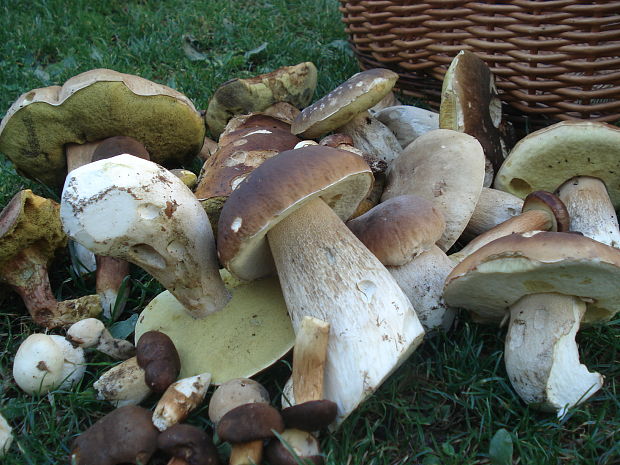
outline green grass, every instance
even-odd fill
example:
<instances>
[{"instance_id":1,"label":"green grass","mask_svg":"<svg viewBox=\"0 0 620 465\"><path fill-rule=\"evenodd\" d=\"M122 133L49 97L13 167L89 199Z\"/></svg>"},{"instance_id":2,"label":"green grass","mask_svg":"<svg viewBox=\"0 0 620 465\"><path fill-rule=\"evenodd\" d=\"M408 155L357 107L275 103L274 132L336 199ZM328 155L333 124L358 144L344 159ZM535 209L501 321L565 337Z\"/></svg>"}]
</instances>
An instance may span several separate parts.
<instances>
[{"instance_id":1,"label":"green grass","mask_svg":"<svg viewBox=\"0 0 620 465\"><path fill-rule=\"evenodd\" d=\"M61 83L75 74L100 66L138 75L174 87L189 96L199 108L205 108L216 87L232 77L247 77L304 61L313 61L320 71L316 99L359 70L345 43L346 38L334 0L315 0L310 2L277 0L184 2L174 0L89 2L84 0L14 1L0 1L0 112L4 112L23 91ZM491 438L504 428L512 439L514 463L531 464L577 463L607 465L620 463L620 363L620 320L605 327L585 329L577 336L583 362L606 376L605 387L583 406L573 409L563 420L526 408L510 387L503 364L503 329L476 326L463 314L450 334L427 339L423 345L371 398L349 417L337 432L324 434L322 441L328 464L488 464ZM6 465L66 463L71 440L112 408L94 397L92 382L113 363L106 357L90 352L87 377L71 391L57 391L36 399L25 395L14 384L11 374L13 356L22 340L37 329L30 322L18 297L5 288L0 288L0 411L14 428L15 442L2 463ZM94 293L94 277L77 278L70 273L68 258L63 255L54 263L50 278L59 299ZM0 208L21 188L32 188L38 194L58 199L58 193L16 175L7 159L0 158ZM130 303L122 318L138 311L163 288L149 277L134 268ZM275 396L290 372L288 359L258 377ZM188 421L209 428L205 404ZM157 399L149 399L144 406L151 407ZM201 58L192 61L187 54Z\"/></svg>"}]
</instances>

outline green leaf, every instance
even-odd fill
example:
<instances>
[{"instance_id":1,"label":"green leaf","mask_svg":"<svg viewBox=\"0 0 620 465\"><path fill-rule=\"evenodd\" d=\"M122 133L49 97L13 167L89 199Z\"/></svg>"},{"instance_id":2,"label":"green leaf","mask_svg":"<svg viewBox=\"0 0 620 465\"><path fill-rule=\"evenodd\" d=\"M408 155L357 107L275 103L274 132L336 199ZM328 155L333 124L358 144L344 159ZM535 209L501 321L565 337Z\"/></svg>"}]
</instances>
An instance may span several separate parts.
<instances>
[{"instance_id":1,"label":"green leaf","mask_svg":"<svg viewBox=\"0 0 620 465\"><path fill-rule=\"evenodd\" d=\"M109 330L113 337L120 339L126 339L132 332L133 334L139 315L137 314L133 314L125 320L119 321L110 326Z\"/></svg>"},{"instance_id":2,"label":"green leaf","mask_svg":"<svg viewBox=\"0 0 620 465\"><path fill-rule=\"evenodd\" d=\"M509 432L502 428L497 431L491 440L489 451L489 457L492 465L512 465L513 445L512 438Z\"/></svg>"}]
</instances>

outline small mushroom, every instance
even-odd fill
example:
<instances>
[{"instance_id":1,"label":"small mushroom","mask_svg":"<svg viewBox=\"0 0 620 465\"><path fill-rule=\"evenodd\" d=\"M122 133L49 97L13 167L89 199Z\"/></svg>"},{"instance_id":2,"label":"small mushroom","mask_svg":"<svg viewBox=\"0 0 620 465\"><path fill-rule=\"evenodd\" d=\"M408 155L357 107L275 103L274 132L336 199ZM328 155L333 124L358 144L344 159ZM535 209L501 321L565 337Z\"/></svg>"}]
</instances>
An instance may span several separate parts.
<instances>
[{"instance_id":1,"label":"small mushroom","mask_svg":"<svg viewBox=\"0 0 620 465\"><path fill-rule=\"evenodd\" d=\"M99 319L92 318L88 318L73 324L67 331L66 339L75 346L85 348L93 348L113 358L120 360L125 360L135 355L135 346L128 341L114 338Z\"/></svg>"},{"instance_id":2,"label":"small mushroom","mask_svg":"<svg viewBox=\"0 0 620 465\"><path fill-rule=\"evenodd\" d=\"M149 396L152 392L147 385L145 379L145 372L138 364L137 357L131 357L107 371L92 385L97 392L97 398L101 400L107 400L116 407L121 407L127 405L137 405Z\"/></svg>"},{"instance_id":3,"label":"small mushroom","mask_svg":"<svg viewBox=\"0 0 620 465\"><path fill-rule=\"evenodd\" d=\"M233 116L237 115L263 111L277 102L288 102L298 108L303 108L309 104L315 91L317 80L317 70L314 64L310 62L305 62L297 65L279 68L272 72L245 79L233 79L225 83L217 89L210 100L206 115L207 125L214 136L219 136L228 122Z\"/></svg>"},{"instance_id":4,"label":"small mushroom","mask_svg":"<svg viewBox=\"0 0 620 465\"><path fill-rule=\"evenodd\" d=\"M282 432L276 440L271 440L265 450L265 456L271 465L296 465L300 463L315 465L322 465L325 459L321 453L318 440L309 432L291 428Z\"/></svg>"},{"instance_id":5,"label":"small mushroom","mask_svg":"<svg viewBox=\"0 0 620 465\"><path fill-rule=\"evenodd\" d=\"M151 421L151 411L137 406L124 406L116 409L106 415L77 437L71 446L71 463L77 465L119 465L128 463L140 465L147 463L157 448L159 431L155 428Z\"/></svg>"},{"instance_id":6,"label":"small mushroom","mask_svg":"<svg viewBox=\"0 0 620 465\"><path fill-rule=\"evenodd\" d=\"M195 318L201 318L222 308L231 298L219 275L214 239L206 213L192 192L175 176L157 164L129 155L121 155L85 165L69 173L62 196L61 213L63 225L69 236L97 254L113 256L137 264L150 273L175 295Z\"/></svg>"},{"instance_id":7,"label":"small mushroom","mask_svg":"<svg viewBox=\"0 0 620 465\"><path fill-rule=\"evenodd\" d=\"M191 377L182 379L171 384L162 395L155 408L153 414L153 423L160 431L164 431L172 426L181 422L187 418L191 412L201 404L205 397L211 380L211 376L208 372Z\"/></svg>"},{"instance_id":8,"label":"small mushroom","mask_svg":"<svg viewBox=\"0 0 620 465\"><path fill-rule=\"evenodd\" d=\"M70 324L87 317L96 316L102 312L99 297L95 295L59 302L55 299L50 285L47 268L53 259L56 250L65 246L67 239L62 229L58 204L51 200L35 195L29 190L22 190L15 195L0 214L0 283L6 283L19 294L35 323L49 329Z\"/></svg>"},{"instance_id":9,"label":"small mushroom","mask_svg":"<svg viewBox=\"0 0 620 465\"><path fill-rule=\"evenodd\" d=\"M12 430L9 424L5 418L0 414L0 457L4 456L10 448L13 440Z\"/></svg>"},{"instance_id":10,"label":"small mushroom","mask_svg":"<svg viewBox=\"0 0 620 465\"><path fill-rule=\"evenodd\" d=\"M489 230L503 222L517 215L522 211L523 199L507 192L496 189L483 187L471 217L461 237L465 240L470 241L479 235Z\"/></svg>"},{"instance_id":11,"label":"small mushroom","mask_svg":"<svg viewBox=\"0 0 620 465\"><path fill-rule=\"evenodd\" d=\"M498 323L509 319L505 348L506 369L511 382L520 397L527 403L543 411L554 411L561 418L568 409L588 399L603 385L603 376L590 372L580 362L575 336L580 326L608 320L620 311L619 289L616 284L620 278L620 250L580 235L556 232L531 232L505 236L489 243L464 259L446 279L444 298L449 305L469 310L474 320L483 323Z\"/></svg>"},{"instance_id":12,"label":"small mushroom","mask_svg":"<svg viewBox=\"0 0 620 465\"><path fill-rule=\"evenodd\" d=\"M439 114L435 112L414 106L404 105L398 105L385 108L375 113L374 117L389 128L394 134L403 149L417 138L425 133L439 128Z\"/></svg>"},{"instance_id":13,"label":"small mushroom","mask_svg":"<svg viewBox=\"0 0 620 465\"><path fill-rule=\"evenodd\" d=\"M170 464L177 465L219 465L219 458L211 437L204 431L198 427L184 424L175 424L167 429L158 436L157 441L158 448L170 455L176 460L171 461Z\"/></svg>"},{"instance_id":14,"label":"small mushroom","mask_svg":"<svg viewBox=\"0 0 620 465\"><path fill-rule=\"evenodd\" d=\"M63 336L40 334L32 334L22 342L15 356L13 364L13 376L15 381L22 390L30 395L43 394L57 388L68 388L77 383L81 380L86 370L84 351L80 348L74 348Z\"/></svg>"},{"instance_id":15,"label":"small mushroom","mask_svg":"<svg viewBox=\"0 0 620 465\"><path fill-rule=\"evenodd\" d=\"M388 165L399 156L402 148L394 133L384 124L373 116L367 111L362 111L350 121L339 128L338 131L351 137L355 147L374 158L381 160Z\"/></svg>"},{"instance_id":16,"label":"small mushroom","mask_svg":"<svg viewBox=\"0 0 620 465\"><path fill-rule=\"evenodd\" d=\"M145 372L145 381L148 387L155 392L159 393L163 393L170 385L176 381L180 372L181 363L177 350L172 341L165 333L158 331L149 331L141 335L136 345L136 353L138 364Z\"/></svg>"}]
</instances>

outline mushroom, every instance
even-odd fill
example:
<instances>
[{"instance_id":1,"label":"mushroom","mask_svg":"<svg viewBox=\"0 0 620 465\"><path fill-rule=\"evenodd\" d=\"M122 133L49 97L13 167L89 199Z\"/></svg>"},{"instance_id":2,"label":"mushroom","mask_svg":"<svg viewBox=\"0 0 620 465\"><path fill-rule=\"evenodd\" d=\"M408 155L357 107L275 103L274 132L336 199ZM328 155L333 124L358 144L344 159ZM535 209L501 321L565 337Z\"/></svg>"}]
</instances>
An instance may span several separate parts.
<instances>
[{"instance_id":1,"label":"mushroom","mask_svg":"<svg viewBox=\"0 0 620 465\"><path fill-rule=\"evenodd\" d=\"M181 362L175 346L171 339L165 334L159 331L148 331L140 336L136 345L136 355L138 364L145 372L145 381L148 387L153 391L158 393L162 393L173 383L177 380L180 370Z\"/></svg>"},{"instance_id":2,"label":"mushroom","mask_svg":"<svg viewBox=\"0 0 620 465\"><path fill-rule=\"evenodd\" d=\"M210 373L204 373L202 374L182 379L171 384L162 395L155 408L153 414L153 423L160 431L164 431L172 426L181 422L186 419L189 414L202 403L206 395L211 379Z\"/></svg>"},{"instance_id":3,"label":"mushroom","mask_svg":"<svg viewBox=\"0 0 620 465\"><path fill-rule=\"evenodd\" d=\"M174 458L168 465L219 465L219 460L217 452L212 439L207 433L198 427L184 424L176 424L160 434L157 439L157 447Z\"/></svg>"},{"instance_id":4,"label":"mushroom","mask_svg":"<svg viewBox=\"0 0 620 465\"><path fill-rule=\"evenodd\" d=\"M270 399L268 391L259 383L249 378L235 378L222 383L214 392L209 402L208 413L210 419L214 424L218 424L221 419L228 411L237 406L256 402L265 403L269 403Z\"/></svg>"},{"instance_id":5,"label":"mushroom","mask_svg":"<svg viewBox=\"0 0 620 465\"><path fill-rule=\"evenodd\" d=\"M281 359L293 347L294 333L277 277L265 278L248 283L229 284L230 274L222 272L227 285L233 292L232 298L222 311L197 320L188 315L181 304L167 291L156 296L141 313L135 328L136 342L145 331L154 330L161 331L170 337L178 351L181 362L180 376L184 378L207 372L211 373L212 383L219 384L234 378L253 376Z\"/></svg>"},{"instance_id":6,"label":"mushroom","mask_svg":"<svg viewBox=\"0 0 620 465\"><path fill-rule=\"evenodd\" d=\"M518 142L511 152L497 175L495 187L523 198L533 190L558 191L559 196L566 206L571 219L571 230L580 232L591 238L608 245L620 248L620 233L615 210L620 207L620 128L603 123L588 121L564 121L532 133Z\"/></svg>"},{"instance_id":7,"label":"mushroom","mask_svg":"<svg viewBox=\"0 0 620 465\"><path fill-rule=\"evenodd\" d=\"M0 457L6 454L10 448L13 440L12 430L9 424L4 417L0 413Z\"/></svg>"},{"instance_id":8,"label":"mushroom","mask_svg":"<svg viewBox=\"0 0 620 465\"><path fill-rule=\"evenodd\" d=\"M393 197L411 194L427 199L443 214L447 226L437 244L441 250L446 251L456 242L472 216L483 186L484 172L484 152L479 142L470 135L446 129L439 129L425 133L410 144L390 166L387 173L387 181L382 198L383 202Z\"/></svg>"},{"instance_id":9,"label":"mushroom","mask_svg":"<svg viewBox=\"0 0 620 465\"><path fill-rule=\"evenodd\" d=\"M425 330L430 331L437 329L448 330L452 324L455 314L454 310L447 307L442 297L444 281L455 265L442 250L435 244L444 232L445 221L440 211L429 200L413 195L403 195L386 200L359 217L347 222L347 226L376 257L383 263L410 300Z\"/></svg>"},{"instance_id":10,"label":"mushroom","mask_svg":"<svg viewBox=\"0 0 620 465\"><path fill-rule=\"evenodd\" d=\"M439 120L439 127L463 132L474 136L483 147L485 155L485 176L484 187L492 185L494 173L498 171L504 160L505 156L501 141L499 128L502 117L501 103L495 84L493 75L486 63L473 52L462 50L453 59L443 79Z\"/></svg>"},{"instance_id":11,"label":"mushroom","mask_svg":"<svg viewBox=\"0 0 620 465\"><path fill-rule=\"evenodd\" d=\"M580 363L575 337L580 325L609 320L620 310L620 292L617 283L620 276L620 250L614 248L580 235L556 232L532 232L505 236L487 244L464 259L446 279L444 298L449 305L468 309L476 321L483 323L498 323L509 318L505 349L506 370L514 389L525 402L544 411L554 411L562 418L567 409L588 399L603 385L603 377L597 373L591 373Z\"/></svg>"},{"instance_id":12,"label":"mushroom","mask_svg":"<svg viewBox=\"0 0 620 465\"><path fill-rule=\"evenodd\" d=\"M353 139L354 146L363 152L368 154L374 158L380 159L389 165L395 159L399 156L402 148L398 140L395 135L387 126L371 115L369 111L363 111L358 114L350 121L339 128L338 131L349 136Z\"/></svg>"},{"instance_id":13,"label":"mushroom","mask_svg":"<svg viewBox=\"0 0 620 465\"><path fill-rule=\"evenodd\" d=\"M497 189L483 187L477 203L470 219L461 237L466 240L470 240L511 218L518 215L522 211L523 201L524 200L514 195Z\"/></svg>"},{"instance_id":14,"label":"mushroom","mask_svg":"<svg viewBox=\"0 0 620 465\"><path fill-rule=\"evenodd\" d=\"M439 114L435 112L414 106L404 105L385 107L374 114L375 118L386 126L392 131L403 149L421 135L432 130L439 129Z\"/></svg>"},{"instance_id":15,"label":"mushroom","mask_svg":"<svg viewBox=\"0 0 620 465\"><path fill-rule=\"evenodd\" d=\"M73 323L87 317L96 316L102 311L98 296L94 295L81 297L77 299L58 302L53 295L49 280L47 269L53 258L56 250L65 246L67 240L61 226L58 204L51 200L35 195L29 190L22 190L15 195L0 214L0 283L6 283L20 295L35 324L51 329Z\"/></svg>"},{"instance_id":16,"label":"mushroom","mask_svg":"<svg viewBox=\"0 0 620 465\"><path fill-rule=\"evenodd\" d=\"M262 111L278 102L287 102L299 108L303 108L309 104L315 91L317 80L317 70L314 64L310 62L304 62L297 65L279 68L272 72L245 79L231 79L218 88L210 100L206 115L207 125L214 136L219 136L230 119L235 115Z\"/></svg>"},{"instance_id":17,"label":"mushroom","mask_svg":"<svg viewBox=\"0 0 620 465\"><path fill-rule=\"evenodd\" d=\"M316 465L322 465L325 459L321 453L318 440L311 434L306 431L291 428L285 430L278 436L277 440L271 440L265 450L265 456L271 465L296 465L300 463Z\"/></svg>"},{"instance_id":18,"label":"mushroom","mask_svg":"<svg viewBox=\"0 0 620 465\"><path fill-rule=\"evenodd\" d=\"M135 354L135 346L128 341L114 338L101 321L94 318L88 318L73 324L67 331L66 339L75 346L85 348L93 348L115 359L124 360L134 356Z\"/></svg>"},{"instance_id":19,"label":"mushroom","mask_svg":"<svg viewBox=\"0 0 620 465\"><path fill-rule=\"evenodd\" d=\"M87 143L100 141L113 136L129 136L141 142L154 162L167 166L180 165L188 161L199 152L204 140L205 129L203 120L189 99L182 94L170 88L133 75L124 74L108 69L95 69L75 76L66 81L62 87L54 86L33 90L23 94L10 107L0 125L0 151L13 161L18 171L29 177L55 188L62 186L67 167L66 148Z\"/></svg>"},{"instance_id":20,"label":"mushroom","mask_svg":"<svg viewBox=\"0 0 620 465\"><path fill-rule=\"evenodd\" d=\"M509 219L475 238L455 254L450 255L450 259L458 262L488 243L500 237L515 233L522 233L532 231L542 231L565 232L569 231L570 219L566 207L558 197L546 191L534 191L525 198L522 209L522 213Z\"/></svg>"},{"instance_id":21,"label":"mushroom","mask_svg":"<svg viewBox=\"0 0 620 465\"><path fill-rule=\"evenodd\" d=\"M216 432L220 440L231 443L232 448L229 460L229 465L250 465L261 462L263 451L263 441L275 437L275 434L284 431L284 423L279 411L267 403L256 402L243 404L232 409L225 413L217 424Z\"/></svg>"},{"instance_id":22,"label":"mushroom","mask_svg":"<svg viewBox=\"0 0 620 465\"><path fill-rule=\"evenodd\" d=\"M398 75L394 72L386 69L378 68L357 73L326 95L311 105L303 109L293 122L291 126L291 132L304 138L311 139L317 138L343 126L349 122L357 115L371 108L389 93L398 79Z\"/></svg>"},{"instance_id":23,"label":"mushroom","mask_svg":"<svg viewBox=\"0 0 620 465\"><path fill-rule=\"evenodd\" d=\"M84 354L82 348L75 348L61 336L41 334L32 334L22 342L16 353L13 365L13 377L18 386L29 395L44 394L56 388L68 388L80 381L86 370Z\"/></svg>"},{"instance_id":24,"label":"mushroom","mask_svg":"<svg viewBox=\"0 0 620 465\"><path fill-rule=\"evenodd\" d=\"M409 301L386 269L348 229L342 221L350 216L371 188L372 175L368 166L360 157L350 152L323 146L311 146L279 153L259 166L232 193L222 210L218 227L218 251L221 262L234 275L241 279L251 280L270 273L276 268L294 328L298 330L302 318L307 315L326 321L331 327L326 374L326 398L338 403L339 423L361 402L373 392L415 349L421 342L424 332Z\"/></svg>"},{"instance_id":25,"label":"mushroom","mask_svg":"<svg viewBox=\"0 0 620 465\"><path fill-rule=\"evenodd\" d=\"M61 216L65 230L69 236L97 254L113 256L137 264L150 273L178 298L190 314L197 318L203 317L224 307L230 297L219 275L213 235L206 213L192 192L175 176L157 164L129 155L121 155L88 164L73 171L68 175L62 197Z\"/></svg>"},{"instance_id":26,"label":"mushroom","mask_svg":"<svg viewBox=\"0 0 620 465\"><path fill-rule=\"evenodd\" d=\"M106 400L111 403L116 407L120 407L128 405L137 405L149 396L151 392L145 381L145 371L139 365L136 357L131 357L107 371L93 384L93 388L97 391L97 398L101 400Z\"/></svg>"},{"instance_id":27,"label":"mushroom","mask_svg":"<svg viewBox=\"0 0 620 465\"><path fill-rule=\"evenodd\" d=\"M125 406L116 409L104 416L74 440L71 449L71 463L77 465L117 465L129 463L134 464L146 464L154 453L157 447L159 432L151 422L151 411L137 406Z\"/></svg>"}]
</instances>

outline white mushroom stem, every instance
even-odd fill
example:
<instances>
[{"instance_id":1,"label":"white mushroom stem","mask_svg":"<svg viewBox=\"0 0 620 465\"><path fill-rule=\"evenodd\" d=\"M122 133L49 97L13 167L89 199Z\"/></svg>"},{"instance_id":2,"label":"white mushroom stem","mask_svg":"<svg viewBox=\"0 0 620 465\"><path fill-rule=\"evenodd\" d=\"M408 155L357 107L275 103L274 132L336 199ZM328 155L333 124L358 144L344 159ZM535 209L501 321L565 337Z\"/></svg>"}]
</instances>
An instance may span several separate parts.
<instances>
[{"instance_id":1,"label":"white mushroom stem","mask_svg":"<svg viewBox=\"0 0 620 465\"><path fill-rule=\"evenodd\" d=\"M153 413L153 423L158 430L163 431L172 426L185 420L193 410L199 406L203 401L205 397L211 381L211 373L204 373L198 375L182 379L175 382L168 387L158 402Z\"/></svg>"},{"instance_id":2,"label":"white mushroom stem","mask_svg":"<svg viewBox=\"0 0 620 465\"><path fill-rule=\"evenodd\" d=\"M398 140L389 128L374 117L373 118L368 111L364 111L336 131L348 135L353 139L354 147L376 159L384 160L388 165L400 155L402 148Z\"/></svg>"},{"instance_id":3,"label":"white mushroom stem","mask_svg":"<svg viewBox=\"0 0 620 465\"><path fill-rule=\"evenodd\" d=\"M568 409L586 400L603 386L603 377L597 373L591 373L580 361L575 337L586 308L586 303L577 297L548 293L541 293L523 297L510 308L510 322L505 343L505 359L506 369L513 387L524 401L529 404L534 404L542 411L556 411L559 417L563 417Z\"/></svg>"},{"instance_id":4,"label":"white mushroom stem","mask_svg":"<svg viewBox=\"0 0 620 465\"><path fill-rule=\"evenodd\" d=\"M579 176L565 182L558 190L558 196L565 204L570 216L571 231L577 231L592 239L620 249L620 234L619 225L615 209L610 199L604 183L595 177Z\"/></svg>"},{"instance_id":5,"label":"white mushroom stem","mask_svg":"<svg viewBox=\"0 0 620 465\"><path fill-rule=\"evenodd\" d=\"M304 316L296 335L295 345L293 355L293 368L292 372L294 396L298 403L323 399L325 365L327 353L329 330L329 324L316 318Z\"/></svg>"},{"instance_id":6,"label":"white mushroom stem","mask_svg":"<svg viewBox=\"0 0 620 465\"><path fill-rule=\"evenodd\" d=\"M550 212L542 210L528 210L503 222L478 236L470 242L457 253L450 255L451 259L458 263L466 257L490 242L504 236L515 233L523 233L533 231L546 231L551 230L554 226L554 221L553 216Z\"/></svg>"},{"instance_id":7,"label":"white mushroom stem","mask_svg":"<svg viewBox=\"0 0 620 465\"><path fill-rule=\"evenodd\" d=\"M121 407L127 405L136 405L143 401L151 392L145 381L145 372L138 364L137 357L132 357L115 366L103 374L93 385L97 393L97 398L101 400L107 400L116 407Z\"/></svg>"},{"instance_id":8,"label":"white mushroom stem","mask_svg":"<svg viewBox=\"0 0 620 465\"><path fill-rule=\"evenodd\" d=\"M192 316L200 318L223 308L230 297L219 274L213 234L206 213L193 193L175 176L157 164L140 158L125 154L87 164L71 172L66 180L61 207L63 226L69 236L97 254L120 258L136 264L151 274L173 294Z\"/></svg>"},{"instance_id":9,"label":"white mushroom stem","mask_svg":"<svg viewBox=\"0 0 620 465\"><path fill-rule=\"evenodd\" d=\"M472 215L463 233L463 237L470 240L475 237L496 226L512 217L520 214L522 210L523 200L512 194L500 190L483 187L479 198Z\"/></svg>"},{"instance_id":10,"label":"white mushroom stem","mask_svg":"<svg viewBox=\"0 0 620 465\"><path fill-rule=\"evenodd\" d=\"M229 459L229 465L254 465L262 463L263 451L263 440L255 440L257 441L245 442L247 443L234 444L231 449L231 453Z\"/></svg>"},{"instance_id":11,"label":"white mushroom stem","mask_svg":"<svg viewBox=\"0 0 620 465\"><path fill-rule=\"evenodd\" d=\"M352 233L332 210L319 197L310 201L272 228L267 235L294 328L298 332L303 317L307 315L326 321L331 325L325 375L325 398L334 401L338 406L337 425L380 385L421 343L424 332L416 314L407 298L387 270Z\"/></svg>"},{"instance_id":12,"label":"white mushroom stem","mask_svg":"<svg viewBox=\"0 0 620 465\"><path fill-rule=\"evenodd\" d=\"M7 453L12 443L13 439L12 430L10 426L4 417L0 414L0 458Z\"/></svg>"},{"instance_id":13,"label":"white mushroom stem","mask_svg":"<svg viewBox=\"0 0 620 465\"><path fill-rule=\"evenodd\" d=\"M387 266L387 268L413 305L423 327L428 331L440 328L447 331L451 326L455 316L455 310L447 306L442 296L445 280L455 266L454 262L437 246L433 246L415 257L409 263L399 266Z\"/></svg>"}]
</instances>

